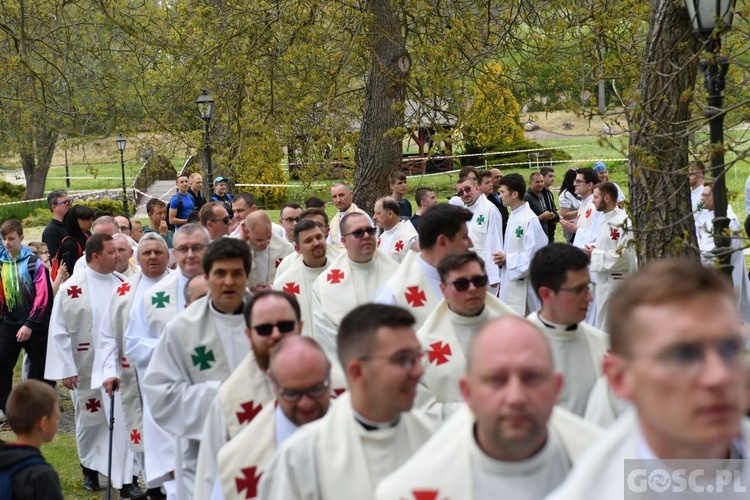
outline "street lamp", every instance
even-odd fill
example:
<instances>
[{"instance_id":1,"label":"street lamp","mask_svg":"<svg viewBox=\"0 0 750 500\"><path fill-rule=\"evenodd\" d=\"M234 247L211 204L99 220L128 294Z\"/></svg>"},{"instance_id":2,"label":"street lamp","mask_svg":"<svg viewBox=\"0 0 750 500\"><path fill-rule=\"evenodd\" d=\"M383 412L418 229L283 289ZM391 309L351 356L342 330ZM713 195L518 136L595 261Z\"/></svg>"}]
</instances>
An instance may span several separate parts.
<instances>
[{"instance_id":1,"label":"street lamp","mask_svg":"<svg viewBox=\"0 0 750 500\"><path fill-rule=\"evenodd\" d=\"M121 165L122 182L123 200L123 208L125 217L129 217L128 203L127 196L125 176L124 152L126 144L126 140L124 136L120 133L116 140L116 144L118 149L120 153Z\"/></svg>"},{"instance_id":2,"label":"street lamp","mask_svg":"<svg viewBox=\"0 0 750 500\"><path fill-rule=\"evenodd\" d=\"M67 144L68 134L64 132L60 134L63 141L65 165L66 188L70 188L70 180L68 160L67 149Z\"/></svg>"},{"instance_id":3,"label":"street lamp","mask_svg":"<svg viewBox=\"0 0 750 500\"><path fill-rule=\"evenodd\" d=\"M693 33L706 37L707 60L700 61L699 67L704 76L706 89L708 93L708 106L704 114L709 121L711 148L711 169L713 180L712 190L714 206L714 241L721 268L731 279L732 267L730 263L731 253L731 239L726 235L729 225L727 214L727 193L724 169L723 126L724 116L722 92L725 88L725 78L729 65L728 58L718 56L721 48L721 33L731 29L735 0L686 0L686 6L691 20Z\"/></svg>"},{"instance_id":4,"label":"street lamp","mask_svg":"<svg viewBox=\"0 0 750 500\"><path fill-rule=\"evenodd\" d=\"M213 106L214 100L204 87L195 102L197 104L200 116L205 122L205 158L207 166L208 180L208 187L209 193L213 193L213 176L211 156L210 129L210 123L213 113Z\"/></svg>"}]
</instances>

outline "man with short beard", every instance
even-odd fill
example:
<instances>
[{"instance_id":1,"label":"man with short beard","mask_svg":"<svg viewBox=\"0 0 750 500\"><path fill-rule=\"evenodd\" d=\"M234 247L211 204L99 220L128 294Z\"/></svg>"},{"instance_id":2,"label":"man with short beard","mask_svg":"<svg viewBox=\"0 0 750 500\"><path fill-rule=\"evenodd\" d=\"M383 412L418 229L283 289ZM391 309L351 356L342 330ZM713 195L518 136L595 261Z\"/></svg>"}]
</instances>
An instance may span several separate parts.
<instances>
[{"instance_id":1,"label":"man with short beard","mask_svg":"<svg viewBox=\"0 0 750 500\"><path fill-rule=\"evenodd\" d=\"M532 324L521 318L510 316L488 322L472 340L467 355L466 375L460 380L460 390L466 405L448 422L403 466L378 485L375 499L411 498L412 491L428 490L434 494L433 498L462 498L483 499L496 498L500 491L504 497L525 500L541 499L562 483L580 454L602 434L601 430L570 413L554 406L562 384L562 375L554 370L552 356L544 337Z\"/></svg>"},{"instance_id":2,"label":"man with short beard","mask_svg":"<svg viewBox=\"0 0 750 500\"><path fill-rule=\"evenodd\" d=\"M323 232L316 222L310 219L306 219L299 222L294 229L295 249L301 256L301 260L296 260L288 267L284 273L277 275L273 285L273 289L283 291L295 296L299 302L302 313L302 319L303 323L302 334L312 337L312 303L311 296L313 283L321 273L327 269L330 263L326 253L327 247Z\"/></svg>"},{"instance_id":3,"label":"man with short beard","mask_svg":"<svg viewBox=\"0 0 750 500\"><path fill-rule=\"evenodd\" d=\"M224 498L253 498L251 490L242 479L257 480L278 447L300 427L323 417L328 410L330 399L334 397L331 379L331 365L322 349L313 339L299 336L286 336L271 352L270 364L266 374L271 382L275 404L266 404L255 419L219 450L217 459L220 478L219 485L223 491Z\"/></svg>"},{"instance_id":4,"label":"man with short beard","mask_svg":"<svg viewBox=\"0 0 750 500\"><path fill-rule=\"evenodd\" d=\"M283 292L266 291L258 294L249 301L245 311L246 328L245 333L249 339L252 352L244 358L240 364L220 386L216 397L211 404L206 415L201 438L195 489L195 498L209 498L217 473L216 462L218 450L223 446L255 418L262 408L273 400L273 395L269 381L264 373L269 369L270 353L273 347L283 338L290 335L299 335L302 327L299 304L293 296Z\"/></svg>"}]
</instances>

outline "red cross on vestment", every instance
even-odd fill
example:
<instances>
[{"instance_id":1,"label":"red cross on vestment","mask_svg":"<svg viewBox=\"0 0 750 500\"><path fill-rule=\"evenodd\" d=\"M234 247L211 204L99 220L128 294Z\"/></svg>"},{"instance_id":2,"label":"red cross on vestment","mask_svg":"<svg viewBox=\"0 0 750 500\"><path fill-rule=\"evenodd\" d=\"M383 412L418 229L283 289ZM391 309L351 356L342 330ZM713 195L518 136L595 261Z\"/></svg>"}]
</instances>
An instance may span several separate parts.
<instances>
[{"instance_id":1,"label":"red cross on vestment","mask_svg":"<svg viewBox=\"0 0 750 500\"><path fill-rule=\"evenodd\" d=\"M300 290L300 286L293 282L287 282L283 288L283 291L291 295L300 295L301 291Z\"/></svg>"},{"instance_id":2,"label":"red cross on vestment","mask_svg":"<svg viewBox=\"0 0 750 500\"><path fill-rule=\"evenodd\" d=\"M116 291L119 296L123 296L128 292L130 291L131 287L129 283L125 282L118 287Z\"/></svg>"},{"instance_id":3,"label":"red cross on vestment","mask_svg":"<svg viewBox=\"0 0 750 500\"><path fill-rule=\"evenodd\" d=\"M448 357L452 355L451 349L449 344L440 341L430 344L430 349L427 351L429 363L434 363L438 366L448 362Z\"/></svg>"},{"instance_id":4,"label":"red cross on vestment","mask_svg":"<svg viewBox=\"0 0 750 500\"><path fill-rule=\"evenodd\" d=\"M344 273L339 269L333 269L328 273L326 277L327 281L331 283L332 284L337 284L341 282L344 278Z\"/></svg>"},{"instance_id":5,"label":"red cross on vestment","mask_svg":"<svg viewBox=\"0 0 750 500\"><path fill-rule=\"evenodd\" d=\"M237 412L236 414L240 425L251 422L256 415L261 411L262 405L258 404L256 407L254 402L252 400L241 404L242 411Z\"/></svg>"},{"instance_id":6,"label":"red cross on vestment","mask_svg":"<svg viewBox=\"0 0 750 500\"><path fill-rule=\"evenodd\" d=\"M237 490L240 494L246 490L245 497L247 499L255 498L258 492L257 490L259 481L262 474L262 472L256 475L257 467L252 467L241 469L242 477L237 477L235 478Z\"/></svg>"},{"instance_id":7,"label":"red cross on vestment","mask_svg":"<svg viewBox=\"0 0 750 500\"><path fill-rule=\"evenodd\" d=\"M101 404L99 400L95 398L91 398L87 400L86 405L86 409L92 413L94 413L98 412L101 407Z\"/></svg>"},{"instance_id":8,"label":"red cross on vestment","mask_svg":"<svg viewBox=\"0 0 750 500\"><path fill-rule=\"evenodd\" d=\"M130 436L131 441L135 444L139 444L141 440L141 436L138 430L136 429L132 429Z\"/></svg>"},{"instance_id":9,"label":"red cross on vestment","mask_svg":"<svg viewBox=\"0 0 750 500\"><path fill-rule=\"evenodd\" d=\"M70 287L67 291L68 296L72 297L73 298L78 298L82 293L82 289L79 287L74 285Z\"/></svg>"},{"instance_id":10,"label":"red cross on vestment","mask_svg":"<svg viewBox=\"0 0 750 500\"><path fill-rule=\"evenodd\" d=\"M614 228L612 228L610 234L610 238L615 241L617 241L620 237L620 233L618 229Z\"/></svg>"},{"instance_id":11,"label":"red cross on vestment","mask_svg":"<svg viewBox=\"0 0 750 500\"><path fill-rule=\"evenodd\" d=\"M415 500L437 500L439 492L438 490L413 490L412 492Z\"/></svg>"},{"instance_id":12,"label":"red cross on vestment","mask_svg":"<svg viewBox=\"0 0 750 500\"><path fill-rule=\"evenodd\" d=\"M404 243L402 240L398 240L395 245L395 250L400 252L401 251L404 249Z\"/></svg>"},{"instance_id":13,"label":"red cross on vestment","mask_svg":"<svg viewBox=\"0 0 750 500\"><path fill-rule=\"evenodd\" d=\"M420 290L418 286L407 287L407 292L405 292L405 297L408 303L413 307L421 307L425 305L426 300L426 296L424 291Z\"/></svg>"},{"instance_id":14,"label":"red cross on vestment","mask_svg":"<svg viewBox=\"0 0 750 500\"><path fill-rule=\"evenodd\" d=\"M590 207L585 213L585 217L586 219L590 218L592 210Z\"/></svg>"}]
</instances>

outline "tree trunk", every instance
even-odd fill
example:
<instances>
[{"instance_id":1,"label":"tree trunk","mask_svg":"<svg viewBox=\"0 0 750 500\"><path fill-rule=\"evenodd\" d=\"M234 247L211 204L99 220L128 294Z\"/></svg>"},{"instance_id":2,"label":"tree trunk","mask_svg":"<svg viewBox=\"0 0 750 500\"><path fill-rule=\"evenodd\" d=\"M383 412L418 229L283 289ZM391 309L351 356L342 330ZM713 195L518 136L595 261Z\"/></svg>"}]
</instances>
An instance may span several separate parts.
<instances>
[{"instance_id":1,"label":"tree trunk","mask_svg":"<svg viewBox=\"0 0 750 500\"><path fill-rule=\"evenodd\" d=\"M631 133L629 139L630 212L635 229L637 254L641 263L671 256L683 255L698 259L699 255L690 200L690 189L687 177L688 150L689 96L694 86L697 72L697 54L700 49L699 43L692 35L684 3L677 0L654 0L649 32L646 42L639 86L640 102L629 115Z\"/></svg>"},{"instance_id":2,"label":"tree trunk","mask_svg":"<svg viewBox=\"0 0 750 500\"><path fill-rule=\"evenodd\" d=\"M368 37L370 56L369 78L367 82L362 123L356 151L354 202L362 209L372 211L375 200L389 192L388 174L392 171L400 168L402 156L402 135L396 128L403 127L404 105L406 94L406 82L410 68L410 62L398 21L389 0L366 0L366 13L370 17Z\"/></svg>"},{"instance_id":3,"label":"tree trunk","mask_svg":"<svg viewBox=\"0 0 750 500\"><path fill-rule=\"evenodd\" d=\"M23 198L25 200L37 199L44 198L44 187L55 149L58 133L56 130L50 130L45 126L41 126L34 134L30 134L28 146L25 150L20 153L26 183L26 187Z\"/></svg>"}]
</instances>

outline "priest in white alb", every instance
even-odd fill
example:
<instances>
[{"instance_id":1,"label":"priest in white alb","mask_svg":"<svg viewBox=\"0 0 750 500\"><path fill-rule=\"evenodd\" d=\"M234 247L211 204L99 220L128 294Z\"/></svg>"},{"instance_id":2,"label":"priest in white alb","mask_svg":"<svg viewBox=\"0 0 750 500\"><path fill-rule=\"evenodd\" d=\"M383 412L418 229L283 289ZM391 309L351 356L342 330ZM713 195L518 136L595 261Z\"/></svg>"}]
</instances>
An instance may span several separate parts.
<instances>
[{"instance_id":1,"label":"priest in white alb","mask_svg":"<svg viewBox=\"0 0 750 500\"><path fill-rule=\"evenodd\" d=\"M322 208L310 208L303 211L300 215L300 221L308 219L316 222L323 232L324 240L326 244L326 255L329 262L333 260L342 251L338 248L333 246L326 241L329 233L329 220L327 215ZM283 258L276 271L276 277L284 274L289 267L302 260L302 256L295 247L296 252L288 255Z\"/></svg>"},{"instance_id":2,"label":"priest in white alb","mask_svg":"<svg viewBox=\"0 0 750 500\"><path fill-rule=\"evenodd\" d=\"M464 208L444 203L429 208L420 216L419 237L420 251L408 253L398 269L376 293L374 302L400 306L410 311L416 320L415 329L419 329L427 318L443 299L437 266L447 254L467 251L472 245L468 232L468 224L473 214Z\"/></svg>"},{"instance_id":3,"label":"priest in white alb","mask_svg":"<svg viewBox=\"0 0 750 500\"><path fill-rule=\"evenodd\" d=\"M493 255L494 262L502 268L502 278L500 292L500 298L518 314L524 316L539 309L539 300L530 285L529 274L530 263L535 253L550 242L535 213L523 199L526 189L525 181L520 174L507 174L500 181L499 195L504 206L508 207L511 212L508 219L503 250Z\"/></svg>"},{"instance_id":4,"label":"priest in white alb","mask_svg":"<svg viewBox=\"0 0 750 500\"><path fill-rule=\"evenodd\" d=\"M382 231L377 240L377 248L383 253L401 263L411 250L419 251L418 237L417 232L408 220L402 221L398 202L390 196L379 198L375 203L374 208L373 219L378 228Z\"/></svg>"},{"instance_id":5,"label":"priest in white alb","mask_svg":"<svg viewBox=\"0 0 750 500\"><path fill-rule=\"evenodd\" d=\"M636 261L635 250L631 243L633 238L629 220L626 213L616 205L617 193L615 185L609 182L602 182L595 187L593 199L598 210L601 214L596 229L595 238L592 244L584 246L584 251L591 256L591 271L594 277L597 313L596 319L598 328L607 329L607 307L609 299L625 278L636 270Z\"/></svg>"},{"instance_id":6,"label":"priest in white alb","mask_svg":"<svg viewBox=\"0 0 750 500\"><path fill-rule=\"evenodd\" d=\"M103 317L96 343L92 388L102 386L109 392L118 387L124 419L120 415L119 422L125 424L127 444L134 453L138 454L143 466L144 478L149 489L160 487L168 478L155 465L166 458L160 451L161 443L152 442L146 447L146 434L144 430L144 412L148 413L148 408L143 408L137 370L134 362L127 357L125 350L125 333L130 325L132 316L143 310L132 306L143 301L147 291L154 285L167 276L167 264L170 256L165 240L157 233L153 232L144 235L138 245L138 254L139 272L118 286L110 302L108 314Z\"/></svg>"},{"instance_id":7,"label":"priest in white alb","mask_svg":"<svg viewBox=\"0 0 750 500\"><path fill-rule=\"evenodd\" d=\"M541 330L550 346L556 367L564 376L563 385L558 402L560 406L582 418L585 414L592 390L602 373L602 363L609 347L608 334L584 322L593 296L588 257L583 250L568 244L550 243L536 253L532 261L530 271L531 284L542 303L541 309L530 314L527 318Z\"/></svg>"},{"instance_id":8,"label":"priest in white alb","mask_svg":"<svg viewBox=\"0 0 750 500\"><path fill-rule=\"evenodd\" d=\"M393 306L368 304L356 308L342 320L338 336L338 353L340 365L344 367L350 391L339 397L322 419L302 427L279 448L261 477L259 499L371 500L379 482L403 464L432 435L433 429L427 418L412 409L418 382L423 370L420 360L422 352L412 327L414 319L407 311Z\"/></svg>"},{"instance_id":9,"label":"priest in white alb","mask_svg":"<svg viewBox=\"0 0 750 500\"><path fill-rule=\"evenodd\" d=\"M351 213L359 213L367 216L366 212L353 203L353 192L345 182L336 182L331 187L330 192L333 203L338 211L330 220L330 227L327 239L327 242L337 249L343 249L344 246L342 242L343 231L341 230L340 225L343 217Z\"/></svg>"},{"instance_id":10,"label":"priest in white alb","mask_svg":"<svg viewBox=\"0 0 750 500\"><path fill-rule=\"evenodd\" d=\"M295 297L299 304L302 314L302 334L312 337L312 290L313 284L318 277L329 268L330 262L326 252L325 237L322 230L315 221L308 219L303 219L294 227L295 249L301 257L287 267L286 271L277 275L273 285L273 289L283 291Z\"/></svg>"},{"instance_id":11,"label":"priest in white alb","mask_svg":"<svg viewBox=\"0 0 750 500\"><path fill-rule=\"evenodd\" d=\"M218 492L215 484L212 500L236 498L256 498L258 482L266 466L279 446L289 438L302 426L322 418L328 410L331 397L336 397L332 394L331 365L322 349L313 339L299 336L287 336L272 350L267 375L271 381L275 404L267 404L255 418L224 446L219 451L217 460L219 473Z\"/></svg>"},{"instance_id":12,"label":"priest in white alb","mask_svg":"<svg viewBox=\"0 0 750 500\"><path fill-rule=\"evenodd\" d=\"M244 221L252 257L252 268L248 281L248 287L252 293L270 289L276 275L276 270L286 256L294 253L294 248L284 237L276 234L272 231L271 219L266 212L258 210L249 214Z\"/></svg>"},{"instance_id":13,"label":"priest in white alb","mask_svg":"<svg viewBox=\"0 0 750 500\"><path fill-rule=\"evenodd\" d=\"M623 282L610 300L609 310L612 353L606 357L604 370L611 387L617 396L632 402L636 410L626 412L609 428L603 437L583 454L564 483L548 499L555 500L650 498L686 498L686 494L704 492L691 498L746 498L750 467L747 453L750 448L750 422L746 416L747 342L735 303L732 286L720 272L689 259L666 259L650 263ZM683 469L683 482L672 482L665 473L676 468ZM661 461L680 458L676 465ZM720 468L718 477L711 471ZM725 459L742 459L733 463ZM684 489L688 477L690 486ZM713 488L723 487L722 493Z\"/></svg>"},{"instance_id":14,"label":"priest in white alb","mask_svg":"<svg viewBox=\"0 0 750 500\"><path fill-rule=\"evenodd\" d=\"M353 213L346 216L341 222L342 240L345 249L315 281L312 296L313 336L322 346L333 363L336 364L336 341L338 325L343 317L358 305L372 302L379 287L397 272L398 263L376 249L375 229L367 216L357 213Z\"/></svg>"},{"instance_id":15,"label":"priest in white alb","mask_svg":"<svg viewBox=\"0 0 750 500\"><path fill-rule=\"evenodd\" d=\"M537 500L554 490L565 478L582 452L602 434L601 430L555 405L562 383L562 374L556 372L549 347L537 328L521 317L509 316L488 322L473 338L467 353L468 362L465 375L460 379L460 391L468 407L462 406L408 462L378 485L375 499L383 500L415 498L488 500L501 497L517 500Z\"/></svg>"},{"instance_id":16,"label":"priest in white alb","mask_svg":"<svg viewBox=\"0 0 750 500\"><path fill-rule=\"evenodd\" d=\"M90 491L100 490L98 474L107 475L108 459L108 413L111 401L100 385L92 389L92 376L98 327L107 313L109 301L116 289L122 285L123 280L114 274L116 249L111 235L99 233L93 235L87 240L85 253L86 265L63 284L55 297L49 327L45 379L62 381L63 385L70 390L75 413L78 453L84 477L84 488ZM112 483L115 488L119 489L131 484L135 472L133 456L127 445L127 438L114 440ZM118 436L125 433L124 425L115 426Z\"/></svg>"},{"instance_id":17,"label":"priest in white alb","mask_svg":"<svg viewBox=\"0 0 750 500\"><path fill-rule=\"evenodd\" d=\"M192 497L197 459L205 417L220 385L250 352L250 344L245 333L245 322L242 312L246 295L246 284L251 265L247 243L233 238L223 238L211 243L204 256L204 270L210 291L209 295L194 302L167 325L151 358L142 385L156 423L165 430L188 442L182 454L181 469L184 484L177 484L178 490L184 488L185 499Z\"/></svg>"},{"instance_id":18,"label":"priest in white alb","mask_svg":"<svg viewBox=\"0 0 750 500\"><path fill-rule=\"evenodd\" d=\"M299 335L302 327L299 304L291 295L276 291L264 291L252 297L244 311L246 325L245 332L251 346L251 351L231 374L219 387L217 394L207 411L200 441L196 479L195 498L208 498L213 487L217 473L216 461L219 449L235 436L255 418L264 407L272 402L273 396L270 382L266 375L268 369L271 349L286 336Z\"/></svg>"},{"instance_id":19,"label":"priest in white alb","mask_svg":"<svg viewBox=\"0 0 750 500\"><path fill-rule=\"evenodd\" d=\"M493 261L492 255L503 250L504 246L503 224L502 217L499 211L486 197L479 189L477 181L469 177L461 177L457 184L457 189L465 207L472 212L472 219L468 222L469 236L473 244L473 251L482 258L485 263L485 268L489 281L489 289L491 294L496 295L501 282L500 269Z\"/></svg>"},{"instance_id":20,"label":"priest in white alb","mask_svg":"<svg viewBox=\"0 0 750 500\"><path fill-rule=\"evenodd\" d=\"M491 318L517 314L501 301L488 292L488 279L484 272L485 267L481 258L471 251L459 253L450 253L440 262L438 269L441 279L440 287L444 298L416 333L427 356L417 406L427 411L436 422L445 421L462 403L457 381L465 374L466 356L471 340L478 330Z\"/></svg>"}]
</instances>

